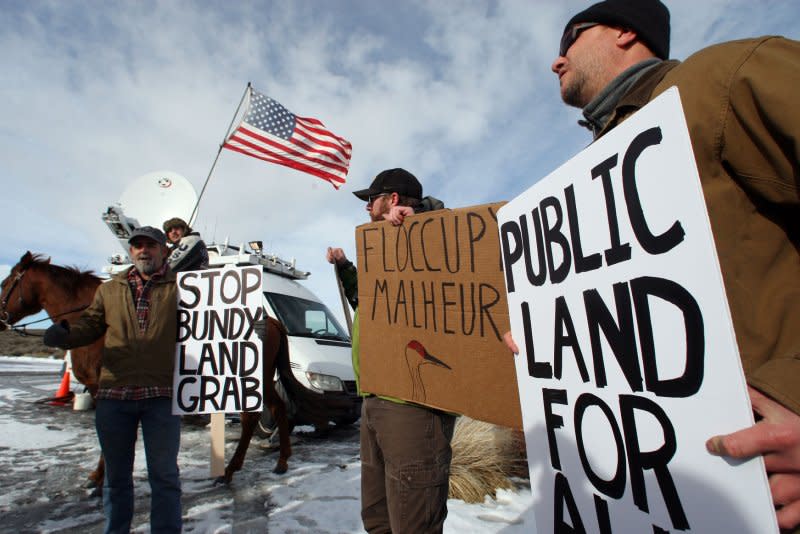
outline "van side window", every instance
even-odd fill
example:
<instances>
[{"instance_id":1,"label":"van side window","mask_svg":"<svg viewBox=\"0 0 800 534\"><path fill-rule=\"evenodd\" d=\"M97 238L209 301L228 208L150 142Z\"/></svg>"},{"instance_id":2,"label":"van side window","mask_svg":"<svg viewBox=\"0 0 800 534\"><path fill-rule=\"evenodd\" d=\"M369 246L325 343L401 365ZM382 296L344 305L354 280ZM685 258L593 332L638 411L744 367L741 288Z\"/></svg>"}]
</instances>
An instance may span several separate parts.
<instances>
[{"instance_id":1,"label":"van side window","mask_svg":"<svg viewBox=\"0 0 800 534\"><path fill-rule=\"evenodd\" d=\"M282 322L287 329L289 335L309 337L324 337L328 339L337 339L349 342L349 336L346 330L339 323L327 307L320 302L283 294L268 292L264 292L265 296L276 314L278 320Z\"/></svg>"}]
</instances>

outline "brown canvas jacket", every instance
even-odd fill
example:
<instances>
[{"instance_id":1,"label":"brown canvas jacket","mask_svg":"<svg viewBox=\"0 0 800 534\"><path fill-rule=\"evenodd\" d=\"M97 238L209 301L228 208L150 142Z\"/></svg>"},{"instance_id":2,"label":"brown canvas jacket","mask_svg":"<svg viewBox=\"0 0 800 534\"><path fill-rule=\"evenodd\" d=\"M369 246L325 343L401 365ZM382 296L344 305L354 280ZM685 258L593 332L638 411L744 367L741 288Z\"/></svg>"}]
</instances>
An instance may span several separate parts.
<instances>
[{"instance_id":1,"label":"brown canvas jacket","mask_svg":"<svg viewBox=\"0 0 800 534\"><path fill-rule=\"evenodd\" d=\"M748 383L800 414L800 208L800 106L796 100L800 77L800 42L777 37L763 37L720 44L699 51L682 62L667 61L651 70L621 99L611 120L601 134L609 130L668 88L675 86L679 88L720 262L742 361Z\"/></svg>"},{"instance_id":2,"label":"brown canvas jacket","mask_svg":"<svg viewBox=\"0 0 800 534\"><path fill-rule=\"evenodd\" d=\"M155 282L150 295L150 312L148 328L144 334L140 333L132 293L127 280L127 270L98 287L93 301L77 322L71 324L66 349L90 343L105 334L100 381L100 387L104 388L128 385L133 386L172 386L177 334L177 291L175 274L167 268L166 275Z\"/></svg>"}]
</instances>

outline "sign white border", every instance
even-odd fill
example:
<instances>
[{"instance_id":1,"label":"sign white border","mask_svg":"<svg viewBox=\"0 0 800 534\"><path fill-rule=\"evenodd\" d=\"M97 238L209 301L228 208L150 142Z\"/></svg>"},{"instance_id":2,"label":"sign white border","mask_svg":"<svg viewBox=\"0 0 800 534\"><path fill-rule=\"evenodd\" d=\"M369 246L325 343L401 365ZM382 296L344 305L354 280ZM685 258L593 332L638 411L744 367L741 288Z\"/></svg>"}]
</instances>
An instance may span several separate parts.
<instances>
[{"instance_id":1,"label":"sign white border","mask_svg":"<svg viewBox=\"0 0 800 534\"><path fill-rule=\"evenodd\" d=\"M521 350L516 363L536 519L539 532L560 532L559 522L587 532L778 532L762 458L738 463L708 454L704 445L707 438L753 425L753 418L706 208L678 90L674 87L498 211L513 336Z\"/></svg>"},{"instance_id":2,"label":"sign white border","mask_svg":"<svg viewBox=\"0 0 800 534\"><path fill-rule=\"evenodd\" d=\"M229 267L177 273L178 295L178 340L173 385L173 414L237 413L244 411L262 411L264 402L262 341L256 331L255 323L265 319L262 298L262 271L260 266Z\"/></svg>"}]
</instances>

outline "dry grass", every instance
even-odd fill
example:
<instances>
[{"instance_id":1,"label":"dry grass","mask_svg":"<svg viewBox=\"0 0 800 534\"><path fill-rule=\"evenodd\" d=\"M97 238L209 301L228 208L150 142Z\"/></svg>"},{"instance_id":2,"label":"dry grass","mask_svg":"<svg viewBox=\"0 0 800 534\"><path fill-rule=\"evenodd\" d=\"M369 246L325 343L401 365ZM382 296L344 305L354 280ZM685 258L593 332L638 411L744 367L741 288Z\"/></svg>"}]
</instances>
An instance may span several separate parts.
<instances>
[{"instance_id":1,"label":"dry grass","mask_svg":"<svg viewBox=\"0 0 800 534\"><path fill-rule=\"evenodd\" d=\"M452 442L453 455L450 470L449 497L462 500L468 503L483 502L486 495L494 499L497 489L511 489L513 486L512 477L527 476L527 465L525 454L524 438L521 432L475 420L462 416L457 421Z\"/></svg>"},{"instance_id":2,"label":"dry grass","mask_svg":"<svg viewBox=\"0 0 800 534\"><path fill-rule=\"evenodd\" d=\"M0 331L0 355L17 356L25 355L36 356L63 356L65 351L61 349L48 347L43 344L42 339L43 330L30 330L31 336L23 336L11 330Z\"/></svg>"}]
</instances>

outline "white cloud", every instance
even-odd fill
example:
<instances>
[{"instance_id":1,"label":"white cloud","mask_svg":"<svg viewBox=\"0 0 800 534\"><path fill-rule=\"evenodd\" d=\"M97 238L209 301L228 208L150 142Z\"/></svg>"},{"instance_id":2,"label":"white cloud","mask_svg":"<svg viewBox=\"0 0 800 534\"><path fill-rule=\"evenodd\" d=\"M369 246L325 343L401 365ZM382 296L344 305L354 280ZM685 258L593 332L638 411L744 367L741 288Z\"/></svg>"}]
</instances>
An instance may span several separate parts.
<instances>
[{"instance_id":1,"label":"white cloud","mask_svg":"<svg viewBox=\"0 0 800 534\"><path fill-rule=\"evenodd\" d=\"M587 2L476 1L387 3L350 0L346 2L238 3L153 2L149 3L45 2L8 4L0 28L0 45L7 59L0 73L2 189L0 208L7 224L0 240L0 261L12 263L27 249L53 256L53 262L99 268L119 247L100 220L100 213L116 200L132 178L161 168L184 174L200 190L247 81L298 114L320 118L331 130L352 140L355 149L348 184L339 192L315 178L224 150L202 202L196 227L206 236L242 241L260 238L282 256L297 257L298 265L315 273L308 284L332 305L339 300L323 257L326 245L340 245L353 255L353 228L366 220L364 206L349 193L366 186L380 169L403 165L421 178L427 191L454 207L512 198L575 153L590 140L574 123L579 113L560 104L555 78L549 69L564 22ZM673 56L682 57L710 42L763 33L796 34L800 15L795 2L772 0L757 9L741 0L712 0L705 2L669 2L673 17Z\"/></svg>"}]
</instances>

